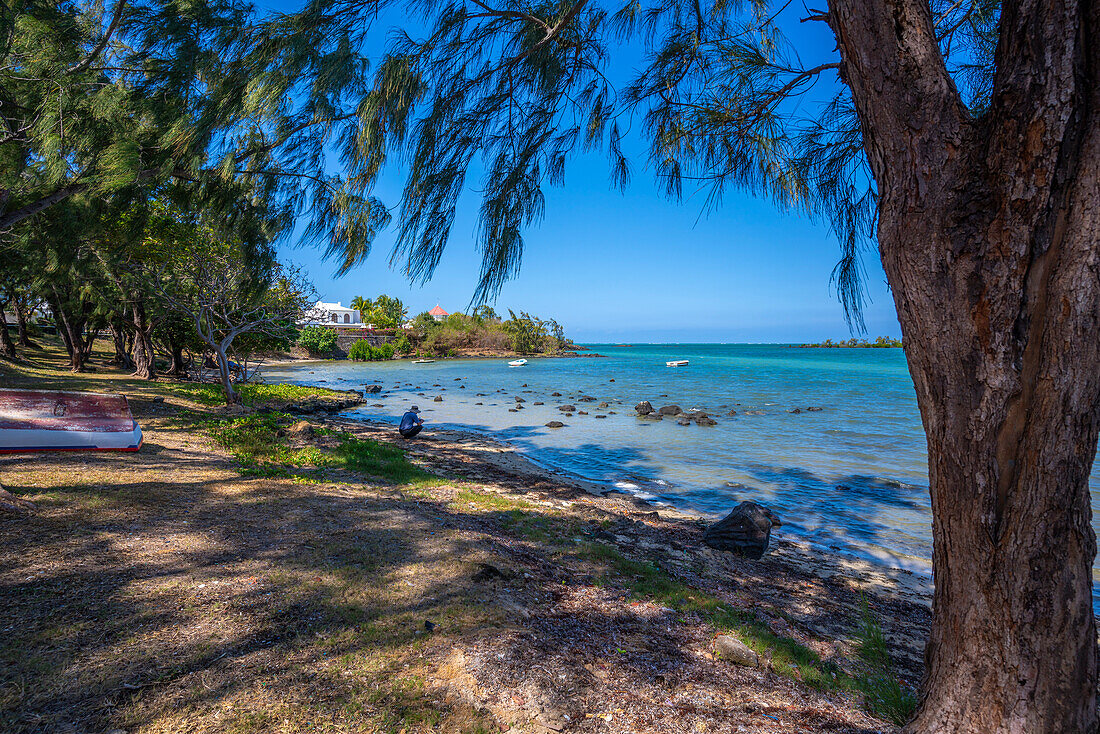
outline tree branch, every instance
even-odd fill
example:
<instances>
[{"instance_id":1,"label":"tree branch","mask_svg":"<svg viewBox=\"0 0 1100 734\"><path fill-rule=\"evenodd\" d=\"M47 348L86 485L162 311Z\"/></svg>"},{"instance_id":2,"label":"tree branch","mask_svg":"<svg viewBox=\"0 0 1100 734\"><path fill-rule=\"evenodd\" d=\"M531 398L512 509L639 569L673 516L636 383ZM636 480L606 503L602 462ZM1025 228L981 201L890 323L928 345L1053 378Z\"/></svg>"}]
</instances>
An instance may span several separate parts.
<instances>
[{"instance_id":1,"label":"tree branch","mask_svg":"<svg viewBox=\"0 0 1100 734\"><path fill-rule=\"evenodd\" d=\"M121 20L124 10L126 6L127 0L117 0L114 14L110 23L101 40L83 60L65 70L62 75L71 75L82 71L92 64L105 48Z\"/></svg>"}]
</instances>

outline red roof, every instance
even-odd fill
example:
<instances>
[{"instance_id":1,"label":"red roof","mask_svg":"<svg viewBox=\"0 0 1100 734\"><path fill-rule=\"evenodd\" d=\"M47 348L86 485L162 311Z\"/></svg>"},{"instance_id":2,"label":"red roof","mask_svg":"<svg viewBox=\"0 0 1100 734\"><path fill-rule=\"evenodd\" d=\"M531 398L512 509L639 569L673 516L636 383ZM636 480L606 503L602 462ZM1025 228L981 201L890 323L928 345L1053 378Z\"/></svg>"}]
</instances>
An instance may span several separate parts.
<instances>
[{"instance_id":1,"label":"red roof","mask_svg":"<svg viewBox=\"0 0 1100 734\"><path fill-rule=\"evenodd\" d=\"M433 309L429 311L429 314L433 316L447 316L450 314L444 310L437 304Z\"/></svg>"}]
</instances>

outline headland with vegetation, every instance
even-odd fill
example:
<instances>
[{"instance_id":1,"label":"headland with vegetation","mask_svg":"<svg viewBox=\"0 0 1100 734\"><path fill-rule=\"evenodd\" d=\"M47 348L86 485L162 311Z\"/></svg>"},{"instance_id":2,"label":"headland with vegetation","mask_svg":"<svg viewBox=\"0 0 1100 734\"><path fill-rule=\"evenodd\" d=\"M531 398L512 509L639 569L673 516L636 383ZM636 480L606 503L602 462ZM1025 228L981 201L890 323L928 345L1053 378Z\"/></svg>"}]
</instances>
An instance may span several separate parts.
<instances>
[{"instance_id":1,"label":"headland with vegetation","mask_svg":"<svg viewBox=\"0 0 1100 734\"><path fill-rule=\"evenodd\" d=\"M903 344L901 340L888 336L880 336L873 340L851 338L847 340L834 341L829 339L819 343L809 343L794 346L802 348L902 348Z\"/></svg>"}]
</instances>

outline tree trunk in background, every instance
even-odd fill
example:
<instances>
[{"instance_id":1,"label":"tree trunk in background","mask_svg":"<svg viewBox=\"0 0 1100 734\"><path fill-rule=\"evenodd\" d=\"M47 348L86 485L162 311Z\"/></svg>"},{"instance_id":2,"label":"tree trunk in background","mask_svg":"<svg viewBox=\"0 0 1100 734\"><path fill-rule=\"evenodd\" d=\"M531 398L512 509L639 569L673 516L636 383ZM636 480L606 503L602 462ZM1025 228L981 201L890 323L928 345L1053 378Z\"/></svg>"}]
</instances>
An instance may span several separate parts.
<instances>
[{"instance_id":1,"label":"tree trunk in background","mask_svg":"<svg viewBox=\"0 0 1100 734\"><path fill-rule=\"evenodd\" d=\"M121 319L117 319L111 323L111 331L115 352L115 356L113 362L126 370L134 370L134 365L130 355L130 349L126 335L126 331L122 325Z\"/></svg>"},{"instance_id":2,"label":"tree trunk in background","mask_svg":"<svg viewBox=\"0 0 1100 734\"><path fill-rule=\"evenodd\" d=\"M34 346L29 337L28 330L28 316L26 310L18 297L13 297L12 302L17 320L17 338L19 346L29 348Z\"/></svg>"},{"instance_id":3,"label":"tree trunk in background","mask_svg":"<svg viewBox=\"0 0 1100 734\"><path fill-rule=\"evenodd\" d=\"M229 361L224 347L220 345L215 345L215 349L220 378L227 404L228 405L240 404L241 400L239 396L233 388L231 373L229 367Z\"/></svg>"},{"instance_id":4,"label":"tree trunk in background","mask_svg":"<svg viewBox=\"0 0 1100 734\"><path fill-rule=\"evenodd\" d=\"M908 732L1031 733L1096 731L1097 641L1092 609L1091 566L1096 553L1087 482L1096 450L1100 412L1100 145L1100 8L1080 8L1076 2L1004 2L995 91L990 109L977 119L964 109L941 60L926 0L832 0L829 19L842 49L843 71L862 123L866 151L880 193L878 235L882 261L893 293L927 439L933 524L935 595L922 702Z\"/></svg>"},{"instance_id":5,"label":"tree trunk in background","mask_svg":"<svg viewBox=\"0 0 1100 734\"><path fill-rule=\"evenodd\" d=\"M53 312L57 328L70 358L70 368L72 372L84 372L86 368L86 361L95 337L94 333L85 338L85 332L88 318L84 313L67 313L63 307L64 300L54 287L50 287L52 298L48 299Z\"/></svg>"},{"instance_id":6,"label":"tree trunk in background","mask_svg":"<svg viewBox=\"0 0 1100 734\"><path fill-rule=\"evenodd\" d=\"M133 337L133 349L134 375L141 379L151 380L156 379L155 353L151 335L153 326L150 319L148 319L143 301L138 297L132 304L132 320L134 328Z\"/></svg>"},{"instance_id":7,"label":"tree trunk in background","mask_svg":"<svg viewBox=\"0 0 1100 734\"><path fill-rule=\"evenodd\" d=\"M182 344L169 340L168 345L171 361L168 373L175 377L181 377L186 375L185 360L183 355L184 347Z\"/></svg>"},{"instance_id":8,"label":"tree trunk in background","mask_svg":"<svg viewBox=\"0 0 1100 734\"><path fill-rule=\"evenodd\" d=\"M11 338L6 318L3 313L3 309L0 307L0 356L9 359L15 359L17 355L15 346Z\"/></svg>"}]
</instances>

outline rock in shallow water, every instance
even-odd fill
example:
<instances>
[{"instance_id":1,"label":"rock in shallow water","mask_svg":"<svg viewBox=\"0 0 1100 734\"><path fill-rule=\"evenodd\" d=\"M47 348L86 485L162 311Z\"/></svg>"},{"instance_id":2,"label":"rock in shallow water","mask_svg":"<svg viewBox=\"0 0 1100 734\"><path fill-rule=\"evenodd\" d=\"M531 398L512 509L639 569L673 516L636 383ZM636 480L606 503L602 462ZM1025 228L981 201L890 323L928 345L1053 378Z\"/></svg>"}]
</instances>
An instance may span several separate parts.
<instances>
[{"instance_id":1,"label":"rock in shallow water","mask_svg":"<svg viewBox=\"0 0 1100 734\"><path fill-rule=\"evenodd\" d=\"M717 550L727 551L755 559L761 558L768 549L772 527L781 525L779 517L766 508L754 502L744 501L738 505L724 518L705 530L703 541L706 545Z\"/></svg>"},{"instance_id":2,"label":"rock in shallow water","mask_svg":"<svg viewBox=\"0 0 1100 734\"><path fill-rule=\"evenodd\" d=\"M679 405L667 405L662 407L657 411L661 415L674 416L682 414L683 412Z\"/></svg>"},{"instance_id":3,"label":"rock in shallow water","mask_svg":"<svg viewBox=\"0 0 1100 734\"><path fill-rule=\"evenodd\" d=\"M635 411L640 415L648 415L654 412L654 409L651 403L647 400L638 403L635 407Z\"/></svg>"},{"instance_id":4,"label":"rock in shallow water","mask_svg":"<svg viewBox=\"0 0 1100 734\"><path fill-rule=\"evenodd\" d=\"M557 421L551 421L544 425L550 428L559 428L564 427L564 423Z\"/></svg>"}]
</instances>

